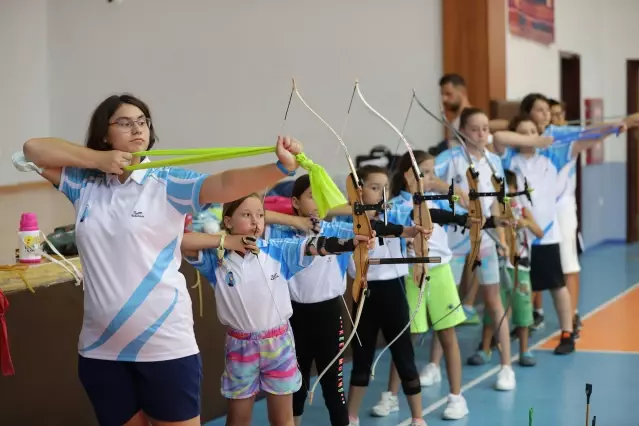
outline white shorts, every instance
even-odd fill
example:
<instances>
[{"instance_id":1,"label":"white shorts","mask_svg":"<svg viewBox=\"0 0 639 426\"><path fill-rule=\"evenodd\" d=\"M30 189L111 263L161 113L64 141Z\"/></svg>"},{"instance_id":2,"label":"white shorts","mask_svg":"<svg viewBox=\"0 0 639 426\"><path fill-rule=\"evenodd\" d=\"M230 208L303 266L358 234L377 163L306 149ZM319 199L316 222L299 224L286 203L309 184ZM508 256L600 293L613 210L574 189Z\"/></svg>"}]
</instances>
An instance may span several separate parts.
<instances>
[{"instance_id":1,"label":"white shorts","mask_svg":"<svg viewBox=\"0 0 639 426\"><path fill-rule=\"evenodd\" d=\"M476 269L478 280L481 285L492 285L500 283L499 261L496 249L488 250L485 253L480 253L481 266ZM450 263L456 284L459 285L462 277L466 256L461 256L459 257L453 257Z\"/></svg>"},{"instance_id":2,"label":"white shorts","mask_svg":"<svg viewBox=\"0 0 639 426\"><path fill-rule=\"evenodd\" d=\"M557 216L558 218L558 223L562 237L560 245L561 265L564 274L578 273L581 270L578 257L577 232L578 223L576 210L569 208L559 208Z\"/></svg>"}]
</instances>

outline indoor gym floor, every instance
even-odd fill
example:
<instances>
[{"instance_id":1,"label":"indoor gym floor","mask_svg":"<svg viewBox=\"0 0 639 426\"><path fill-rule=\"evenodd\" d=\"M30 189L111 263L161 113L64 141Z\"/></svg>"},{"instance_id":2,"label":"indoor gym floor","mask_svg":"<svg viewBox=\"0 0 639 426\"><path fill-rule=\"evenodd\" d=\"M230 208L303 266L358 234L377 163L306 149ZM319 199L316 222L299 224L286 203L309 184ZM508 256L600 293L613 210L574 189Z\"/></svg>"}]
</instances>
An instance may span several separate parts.
<instances>
[{"instance_id":1,"label":"indoor gym floor","mask_svg":"<svg viewBox=\"0 0 639 426\"><path fill-rule=\"evenodd\" d=\"M550 296L546 293L544 300L546 327L532 335L531 344L536 353L538 364L532 368L523 368L514 363L518 388L512 392L497 392L492 388L498 368L498 353L493 353L492 364L479 367L463 365L462 390L468 403L470 414L464 419L456 421L445 421L441 419L448 391L446 377L440 384L430 388L422 388L424 414L429 426L448 425L489 426L527 426L530 407L534 409L533 426L557 426L584 425L586 404L585 383L593 384L590 413L597 416L597 426L635 426L639 423L634 404L639 403L637 396L632 396L639 388L639 245L614 244L600 246L589 250L581 256L581 294L580 309L584 322L581 338L577 342L577 352L567 356L556 356L551 352L556 343L558 324ZM387 352L377 367L375 380L371 382L360 413L360 425L383 426L410 425L410 414L404 397L400 394L400 411L383 418L370 417L370 409L378 400L381 392L386 389L390 356ZM319 386L312 405L306 405L302 426L329 426L328 418ZM465 326L458 329L463 361L475 349L480 337L480 326ZM252 425L268 425L265 400L256 402ZM429 359L430 333L423 346L416 348L418 367L422 367ZM223 426L226 418L220 418L205 424L209 426ZM345 364L345 383L349 382L350 365ZM513 341L513 354L517 354L518 342Z\"/></svg>"}]
</instances>

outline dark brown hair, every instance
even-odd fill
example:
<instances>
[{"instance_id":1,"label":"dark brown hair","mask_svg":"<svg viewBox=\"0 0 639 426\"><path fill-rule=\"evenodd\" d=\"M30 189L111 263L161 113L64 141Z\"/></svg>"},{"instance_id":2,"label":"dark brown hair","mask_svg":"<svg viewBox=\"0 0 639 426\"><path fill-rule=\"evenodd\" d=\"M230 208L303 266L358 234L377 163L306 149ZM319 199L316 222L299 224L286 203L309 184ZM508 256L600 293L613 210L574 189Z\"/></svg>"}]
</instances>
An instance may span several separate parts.
<instances>
[{"instance_id":1,"label":"dark brown hair","mask_svg":"<svg viewBox=\"0 0 639 426\"><path fill-rule=\"evenodd\" d=\"M518 115L511 120L509 124L509 130L513 132L517 132L517 127L523 122L532 122L531 118L529 116L525 115Z\"/></svg>"},{"instance_id":2,"label":"dark brown hair","mask_svg":"<svg viewBox=\"0 0 639 426\"><path fill-rule=\"evenodd\" d=\"M291 198L295 198L299 199L304 192L310 187L310 176L307 174L299 177L295 180L292 190ZM293 206L292 208L295 215L299 215L299 213Z\"/></svg>"},{"instance_id":3,"label":"dark brown hair","mask_svg":"<svg viewBox=\"0 0 639 426\"><path fill-rule=\"evenodd\" d=\"M222 209L222 220L220 225L222 229L226 231L230 231L226 226L224 219L226 217L231 217L234 213L245 200L251 197L258 198L262 203L264 199L256 193L252 193L248 195L233 201L228 202L223 204Z\"/></svg>"},{"instance_id":4,"label":"dark brown hair","mask_svg":"<svg viewBox=\"0 0 639 426\"><path fill-rule=\"evenodd\" d=\"M485 114L483 110L479 108L473 107L468 107L464 109L463 109L460 116L460 122L459 126L460 130L465 128L468 123L469 119L478 114Z\"/></svg>"},{"instance_id":5,"label":"dark brown hair","mask_svg":"<svg viewBox=\"0 0 639 426\"><path fill-rule=\"evenodd\" d=\"M504 171L507 185L512 187L517 188L518 184L517 182L517 178L516 174L512 171L508 169L505 169Z\"/></svg>"},{"instance_id":6,"label":"dark brown hair","mask_svg":"<svg viewBox=\"0 0 639 426\"><path fill-rule=\"evenodd\" d=\"M111 96L101 102L92 114L87 134L86 147L94 150L103 151L108 151L114 149L106 142L106 138L110 120L113 115L121 105L126 104L132 105L140 109L147 119L149 119L149 144L147 150L151 149L157 140L157 138L153 124L149 107L140 99L130 94L120 94Z\"/></svg>"},{"instance_id":7,"label":"dark brown hair","mask_svg":"<svg viewBox=\"0 0 639 426\"><path fill-rule=\"evenodd\" d=\"M357 174L364 184L368 177L373 174L383 174L388 176L388 169L386 168L374 165L366 165L357 169Z\"/></svg>"},{"instance_id":8,"label":"dark brown hair","mask_svg":"<svg viewBox=\"0 0 639 426\"><path fill-rule=\"evenodd\" d=\"M535 103L539 100L545 102L550 106L549 98L540 93L530 93L521 101L520 106L520 114L522 115L529 116L533 108Z\"/></svg>"},{"instance_id":9,"label":"dark brown hair","mask_svg":"<svg viewBox=\"0 0 639 426\"><path fill-rule=\"evenodd\" d=\"M466 83L464 79L461 75L453 73L449 73L451 74L444 74L439 81L439 85L440 87L445 85L449 83L456 87L466 87Z\"/></svg>"},{"instance_id":10,"label":"dark brown hair","mask_svg":"<svg viewBox=\"0 0 639 426\"><path fill-rule=\"evenodd\" d=\"M405 172L412 169L412 160L408 151L401 158L391 181L391 196L394 197L398 196L402 191L406 190ZM413 151L418 167L423 162L434 158L432 155L422 150Z\"/></svg>"}]
</instances>

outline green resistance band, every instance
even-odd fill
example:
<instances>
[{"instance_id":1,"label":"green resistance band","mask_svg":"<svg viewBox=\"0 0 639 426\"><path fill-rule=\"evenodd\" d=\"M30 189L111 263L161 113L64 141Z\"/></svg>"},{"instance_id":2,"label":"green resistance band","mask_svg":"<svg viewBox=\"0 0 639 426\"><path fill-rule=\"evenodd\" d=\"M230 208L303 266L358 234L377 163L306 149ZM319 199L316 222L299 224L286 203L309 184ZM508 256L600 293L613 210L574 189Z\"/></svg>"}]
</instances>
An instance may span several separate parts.
<instances>
[{"instance_id":1,"label":"green resistance band","mask_svg":"<svg viewBox=\"0 0 639 426\"><path fill-rule=\"evenodd\" d=\"M123 169L129 171L172 166L178 166L253 156L275 152L275 147L236 147L232 148L209 148L153 150L133 153L134 156L179 156L174 158L149 162L127 166ZM320 218L324 218L330 209L347 204L347 200L323 167L316 164L302 153L296 155L296 159L302 168L308 171L313 198L317 205Z\"/></svg>"},{"instance_id":2,"label":"green resistance band","mask_svg":"<svg viewBox=\"0 0 639 426\"><path fill-rule=\"evenodd\" d=\"M184 149L170 149L135 152L131 155L139 157L152 155L153 156L183 156L180 158L175 158L137 164L124 167L124 170L130 171L171 166L177 166L201 163L205 162L216 161L253 156L275 152L275 147L236 147L232 148L206 148Z\"/></svg>"}]
</instances>

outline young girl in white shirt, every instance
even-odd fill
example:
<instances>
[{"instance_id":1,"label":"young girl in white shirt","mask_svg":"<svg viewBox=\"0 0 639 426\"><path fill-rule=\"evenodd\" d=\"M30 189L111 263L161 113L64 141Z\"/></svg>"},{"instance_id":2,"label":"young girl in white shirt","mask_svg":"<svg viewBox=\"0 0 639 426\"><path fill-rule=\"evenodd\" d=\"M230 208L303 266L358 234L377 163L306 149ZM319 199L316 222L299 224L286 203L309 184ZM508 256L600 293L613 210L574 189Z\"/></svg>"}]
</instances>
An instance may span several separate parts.
<instances>
[{"instance_id":1,"label":"young girl in white shirt","mask_svg":"<svg viewBox=\"0 0 639 426\"><path fill-rule=\"evenodd\" d=\"M556 185L558 172L582 151L591 145L591 141L573 141L556 143L545 149L521 148L517 150L503 146L495 141L495 150L501 154L503 166L515 172L520 180L526 179L533 190L531 213L543 231L543 236L531 241L531 282L534 293L549 290L553 298L562 331L559 344L555 349L555 354L567 354L575 351L575 343L572 317L573 313L570 295L565 285L560 254L561 233L557 224L557 190ZM522 117L514 120L511 128L516 129L518 133L535 137L539 134L537 125L530 118Z\"/></svg>"},{"instance_id":2,"label":"young girl in white shirt","mask_svg":"<svg viewBox=\"0 0 639 426\"><path fill-rule=\"evenodd\" d=\"M290 320L295 342L299 367L301 371L304 383L309 384L312 364L314 360L318 372L323 371L343 347L346 338L343 325L342 312L343 295L346 290L346 272L352 253L346 252L336 256L316 257L310 266L294 276L289 281L289 289L292 301L293 315ZM267 239L275 239L306 238L313 235L348 239L354 237L353 224L341 221L328 222L321 220L316 220L317 235L314 231L301 231L294 228L297 218L318 218L317 205L312 194L309 175L302 175L294 183L292 193L293 216L271 212L267 213L267 222L274 221L279 223L267 226L265 235ZM332 426L349 426L349 420L343 381L343 359L339 359L329 369L320 382L325 402ZM370 221L377 236L414 238L420 231L422 227L396 225L391 223L387 225L380 221ZM301 418L309 390L303 386L293 395L293 412L296 424L301 424Z\"/></svg>"},{"instance_id":3,"label":"young girl in white shirt","mask_svg":"<svg viewBox=\"0 0 639 426\"><path fill-rule=\"evenodd\" d=\"M255 397L260 390L267 392L268 416L274 424L289 424L293 423L292 396L302 386L302 378L297 364L294 341L289 332L288 321L292 314L291 299L287 281L312 263L313 256L351 252L359 243L374 245L374 240L359 236L350 240L322 237L260 240L264 227L264 212L262 199L254 194L223 204L223 228L227 234L215 235L190 233L183 236L182 249L188 259L214 286L218 319L229 328L226 341L226 365L222 380L222 393L229 401L228 424L250 424Z\"/></svg>"},{"instance_id":4,"label":"young girl in white shirt","mask_svg":"<svg viewBox=\"0 0 639 426\"><path fill-rule=\"evenodd\" d=\"M555 186L557 190L557 222L555 226L559 228L561 239L559 245L561 264L565 283L571 294L571 304L574 310L573 321L573 328L576 337L581 324L577 309L580 265L577 250L577 218L575 193L576 183L575 172L577 156L574 156L566 162L558 172ZM597 142L618 131L620 126L634 127L637 115L629 116L622 122L606 125L598 124L585 127L559 125L552 123L551 102L547 97L539 93L529 93L522 101L520 105L520 115L533 122L538 133L558 139L563 144L580 140L579 152L589 148ZM535 320L534 329L543 327L543 314L541 294L537 292L537 297L534 297L535 310L534 314Z\"/></svg>"},{"instance_id":5,"label":"young girl in white shirt","mask_svg":"<svg viewBox=\"0 0 639 426\"><path fill-rule=\"evenodd\" d=\"M495 192L490 178L494 168L503 179L503 170L499 157L485 149L489 138L489 120L485 113L476 108L466 108L462 113L460 120L460 130L468 139L466 146L479 174L478 192ZM480 251L478 257L481 262L478 276L487 310L496 325L504 314L504 308L500 297L499 276L499 265L495 242L489 236L482 233ZM441 179L448 182L453 180L467 191L469 187L466 174L469 167L467 156L462 146L457 146L439 155L435 161L435 173ZM515 375L511 365L509 329L506 324L500 328L498 338L501 345L501 369L497 376L496 389L505 391L512 390L516 387ZM461 278L465 258L470 249L469 237L458 231L449 230L449 242L454 258L452 263L457 283ZM482 197L481 202L483 217L489 217L497 213L498 204L495 198ZM505 246L504 234L498 229L499 241Z\"/></svg>"},{"instance_id":6,"label":"young girl in white shirt","mask_svg":"<svg viewBox=\"0 0 639 426\"><path fill-rule=\"evenodd\" d=\"M447 200L427 200L433 223L433 230L429 243L429 256L441 256L441 263L430 265L429 274L428 290L417 314L411 324L411 333L415 336L428 332L429 325L437 332L433 337L433 349L437 345L440 349L431 351L431 361L420 373L420 386L430 386L442 380L440 366L442 349L437 340L442 341L450 389L447 406L443 413L443 418L449 420L461 419L469 413L465 399L461 394L461 356L454 327L464 322L466 317L462 308L450 263L452 254L448 246L448 238L444 227L448 224L464 227L469 226L467 215L454 215ZM391 184L392 203L414 209L413 192L416 183L409 154L405 153L399 162ZM395 365L391 363L391 371L387 393L383 392L380 400L372 410L375 416L384 416L399 410L397 397L400 383ZM434 182L434 157L424 151L416 150L414 155L424 179L424 185L428 187ZM411 270L406 277L405 291L411 313L415 311L419 297L419 288L414 284ZM427 191L426 195L434 194Z\"/></svg>"}]
</instances>

